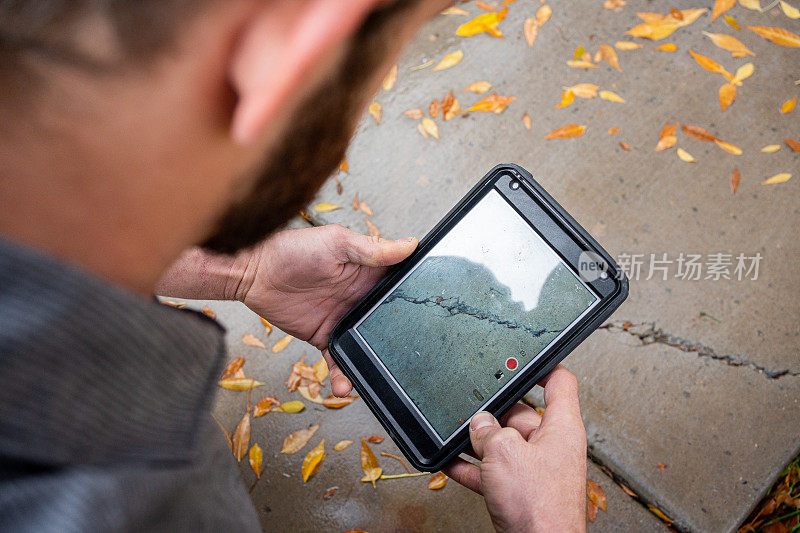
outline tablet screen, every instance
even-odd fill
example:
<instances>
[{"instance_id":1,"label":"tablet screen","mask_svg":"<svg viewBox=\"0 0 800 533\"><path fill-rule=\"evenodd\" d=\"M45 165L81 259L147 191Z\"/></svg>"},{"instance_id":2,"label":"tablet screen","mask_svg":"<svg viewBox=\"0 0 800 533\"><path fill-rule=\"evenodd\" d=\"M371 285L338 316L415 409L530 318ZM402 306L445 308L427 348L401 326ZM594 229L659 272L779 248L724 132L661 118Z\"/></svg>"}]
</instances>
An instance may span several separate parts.
<instances>
[{"instance_id":1,"label":"tablet screen","mask_svg":"<svg viewBox=\"0 0 800 533\"><path fill-rule=\"evenodd\" d=\"M514 380L572 325L600 300L497 191L493 189L488 192L356 326L357 332L418 412L443 443Z\"/></svg>"}]
</instances>

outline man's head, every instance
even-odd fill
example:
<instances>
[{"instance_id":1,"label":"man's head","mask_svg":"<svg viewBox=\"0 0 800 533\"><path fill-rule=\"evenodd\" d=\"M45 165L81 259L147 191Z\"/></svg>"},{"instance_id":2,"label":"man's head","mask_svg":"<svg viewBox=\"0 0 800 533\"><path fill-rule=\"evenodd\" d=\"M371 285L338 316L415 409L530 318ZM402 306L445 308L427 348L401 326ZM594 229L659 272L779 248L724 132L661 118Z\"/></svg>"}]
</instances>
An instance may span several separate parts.
<instances>
[{"instance_id":1,"label":"man's head","mask_svg":"<svg viewBox=\"0 0 800 533\"><path fill-rule=\"evenodd\" d=\"M44 249L139 290L149 290L160 272L184 247L198 243L228 253L256 243L302 208L340 161L359 116L401 48L420 25L446 3L411 0L0 0L0 67L2 71L0 111L0 196L5 204L0 217L0 233Z\"/></svg>"}]
</instances>

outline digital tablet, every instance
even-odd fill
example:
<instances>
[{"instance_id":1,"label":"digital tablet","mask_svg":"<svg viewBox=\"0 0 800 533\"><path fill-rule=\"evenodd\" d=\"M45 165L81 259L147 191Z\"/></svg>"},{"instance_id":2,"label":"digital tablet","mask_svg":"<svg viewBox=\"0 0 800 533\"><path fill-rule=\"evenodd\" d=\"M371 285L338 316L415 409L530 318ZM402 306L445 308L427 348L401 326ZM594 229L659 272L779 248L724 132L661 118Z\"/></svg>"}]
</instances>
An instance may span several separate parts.
<instances>
[{"instance_id":1,"label":"digital tablet","mask_svg":"<svg viewBox=\"0 0 800 533\"><path fill-rule=\"evenodd\" d=\"M627 297L627 279L606 251L520 166L505 163L494 168L423 238L414 254L394 268L335 326L328 343L331 356L408 459L419 470L438 471L469 444L468 423L473 414L482 409L500 417L606 319Z\"/></svg>"}]
</instances>

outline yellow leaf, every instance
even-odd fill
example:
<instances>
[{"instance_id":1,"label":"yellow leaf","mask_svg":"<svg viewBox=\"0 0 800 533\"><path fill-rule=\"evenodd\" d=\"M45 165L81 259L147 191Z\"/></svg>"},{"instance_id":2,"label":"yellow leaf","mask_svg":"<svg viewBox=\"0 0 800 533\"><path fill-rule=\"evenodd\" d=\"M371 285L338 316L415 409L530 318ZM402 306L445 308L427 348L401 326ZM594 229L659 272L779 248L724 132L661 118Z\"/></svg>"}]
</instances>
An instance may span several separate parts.
<instances>
[{"instance_id":1,"label":"yellow leaf","mask_svg":"<svg viewBox=\"0 0 800 533\"><path fill-rule=\"evenodd\" d=\"M532 46L538 34L539 28L539 23L535 17L530 17L525 20L523 28L525 37L529 47L533 47Z\"/></svg>"},{"instance_id":2,"label":"yellow leaf","mask_svg":"<svg viewBox=\"0 0 800 533\"><path fill-rule=\"evenodd\" d=\"M427 118L423 118L421 123L423 128L425 132L431 135L437 139L439 138L438 127L436 123L431 119Z\"/></svg>"},{"instance_id":3,"label":"yellow leaf","mask_svg":"<svg viewBox=\"0 0 800 533\"><path fill-rule=\"evenodd\" d=\"M266 329L266 334L269 335L273 328L272 324L262 317L258 316ZM347 162L346 157L340 164L339 171L347 172Z\"/></svg>"},{"instance_id":4,"label":"yellow leaf","mask_svg":"<svg viewBox=\"0 0 800 533\"><path fill-rule=\"evenodd\" d=\"M497 114L502 113L508 105L516 99L516 97L510 96L506 97L500 96L493 92L492 95L482 98L466 110L468 111L489 112L493 112Z\"/></svg>"},{"instance_id":5,"label":"yellow leaf","mask_svg":"<svg viewBox=\"0 0 800 533\"><path fill-rule=\"evenodd\" d=\"M461 61L463 57L463 50L458 50L449 54L448 54L434 67L433 71L438 71L446 69L451 67L455 65Z\"/></svg>"},{"instance_id":6,"label":"yellow leaf","mask_svg":"<svg viewBox=\"0 0 800 533\"><path fill-rule=\"evenodd\" d=\"M301 473L304 483L319 470L322 461L326 455L324 452L324 439L322 439L320 443L305 456L301 469Z\"/></svg>"},{"instance_id":7,"label":"yellow leaf","mask_svg":"<svg viewBox=\"0 0 800 533\"><path fill-rule=\"evenodd\" d=\"M748 9L758 11L762 11L760 4L760 0L739 0L740 5Z\"/></svg>"},{"instance_id":8,"label":"yellow leaf","mask_svg":"<svg viewBox=\"0 0 800 533\"><path fill-rule=\"evenodd\" d=\"M621 70L616 52L612 47L606 44L599 44L599 52L602 58L613 67L619 71Z\"/></svg>"},{"instance_id":9,"label":"yellow leaf","mask_svg":"<svg viewBox=\"0 0 800 533\"><path fill-rule=\"evenodd\" d=\"M744 152L738 147L729 143L716 139L714 142L721 148L726 151L732 154L736 155L740 155Z\"/></svg>"},{"instance_id":10,"label":"yellow leaf","mask_svg":"<svg viewBox=\"0 0 800 533\"><path fill-rule=\"evenodd\" d=\"M577 60L571 60L567 62L568 66L575 68L587 68L585 69L594 68L598 68L598 65L592 63L588 61L581 60L575 61Z\"/></svg>"},{"instance_id":11,"label":"yellow leaf","mask_svg":"<svg viewBox=\"0 0 800 533\"><path fill-rule=\"evenodd\" d=\"M471 84L464 89L463 92L471 92L480 94L486 92L491 89L491 83L484 81L479 81Z\"/></svg>"},{"instance_id":12,"label":"yellow leaf","mask_svg":"<svg viewBox=\"0 0 800 533\"><path fill-rule=\"evenodd\" d=\"M324 203L315 204L314 209L319 212L328 212L336 210L342 207L334 204L322 202Z\"/></svg>"},{"instance_id":13,"label":"yellow leaf","mask_svg":"<svg viewBox=\"0 0 800 533\"><path fill-rule=\"evenodd\" d=\"M452 6L440 12L440 14L445 15L468 15L470 14L466 11L460 8Z\"/></svg>"},{"instance_id":14,"label":"yellow leaf","mask_svg":"<svg viewBox=\"0 0 800 533\"><path fill-rule=\"evenodd\" d=\"M656 506L648 504L647 506L649 510L664 522L668 525L670 525L675 521L668 517L659 509Z\"/></svg>"},{"instance_id":15,"label":"yellow leaf","mask_svg":"<svg viewBox=\"0 0 800 533\"><path fill-rule=\"evenodd\" d=\"M456 34L460 36L467 37L485 32L489 32L494 29L506 16L508 8L504 8L502 11L482 14L463 24L457 29Z\"/></svg>"},{"instance_id":16,"label":"yellow leaf","mask_svg":"<svg viewBox=\"0 0 800 533\"><path fill-rule=\"evenodd\" d=\"M532 125L532 121L530 116L526 113L522 115L522 118L524 126L527 130L531 130Z\"/></svg>"},{"instance_id":17,"label":"yellow leaf","mask_svg":"<svg viewBox=\"0 0 800 533\"><path fill-rule=\"evenodd\" d=\"M737 21L731 16L726 14L725 16L724 14L724 19L728 25L729 25L738 31L741 31L741 28Z\"/></svg>"},{"instance_id":18,"label":"yellow leaf","mask_svg":"<svg viewBox=\"0 0 800 533\"><path fill-rule=\"evenodd\" d=\"M255 380L251 378L240 378L235 377L219 380L218 385L229 390L242 391L252 390L254 388L265 385L266 383Z\"/></svg>"},{"instance_id":19,"label":"yellow leaf","mask_svg":"<svg viewBox=\"0 0 800 533\"><path fill-rule=\"evenodd\" d=\"M301 401L295 400L293 401L285 402L280 405L274 409L275 411L289 413L296 413L301 411L305 409L305 405Z\"/></svg>"},{"instance_id":20,"label":"yellow leaf","mask_svg":"<svg viewBox=\"0 0 800 533\"><path fill-rule=\"evenodd\" d=\"M627 41L619 41L615 43L615 47L620 50L632 50L637 49L642 47L642 45L638 43Z\"/></svg>"},{"instance_id":21,"label":"yellow leaf","mask_svg":"<svg viewBox=\"0 0 800 533\"><path fill-rule=\"evenodd\" d=\"M665 43L654 48L657 50L670 52L674 52L677 50L677 46L675 44L671 43Z\"/></svg>"},{"instance_id":22,"label":"yellow leaf","mask_svg":"<svg viewBox=\"0 0 800 533\"><path fill-rule=\"evenodd\" d=\"M774 27L752 26L748 26L746 27L764 38L769 40L776 44L788 47L800 47L800 36L799 36L781 28Z\"/></svg>"},{"instance_id":23,"label":"yellow leaf","mask_svg":"<svg viewBox=\"0 0 800 533\"><path fill-rule=\"evenodd\" d=\"M786 16L792 19L796 19L800 18L800 10L794 7L784 1L784 0L780 0L780 5L783 12Z\"/></svg>"},{"instance_id":24,"label":"yellow leaf","mask_svg":"<svg viewBox=\"0 0 800 533\"><path fill-rule=\"evenodd\" d=\"M428 485L428 489L433 490L437 490L443 488L447 482L448 478L443 472L438 472L433 475L429 481Z\"/></svg>"},{"instance_id":25,"label":"yellow leaf","mask_svg":"<svg viewBox=\"0 0 800 533\"><path fill-rule=\"evenodd\" d=\"M312 366L312 368L317 381L322 382L328 375L328 368L326 360L323 357Z\"/></svg>"},{"instance_id":26,"label":"yellow leaf","mask_svg":"<svg viewBox=\"0 0 800 533\"><path fill-rule=\"evenodd\" d=\"M362 483L367 482L372 482L373 486L375 486L375 481L380 477L382 470L378 465L377 459L365 439L362 438L362 447L360 456L363 470L366 476L360 480Z\"/></svg>"},{"instance_id":27,"label":"yellow leaf","mask_svg":"<svg viewBox=\"0 0 800 533\"><path fill-rule=\"evenodd\" d=\"M398 68L398 64L394 64L387 75L383 81L382 85L384 90L387 91L391 90L395 84L397 79Z\"/></svg>"},{"instance_id":28,"label":"yellow leaf","mask_svg":"<svg viewBox=\"0 0 800 533\"><path fill-rule=\"evenodd\" d=\"M252 469L255 473L258 479L260 479L260 474L261 474L263 454L261 449L258 444L254 444L250 449L249 456L249 462Z\"/></svg>"},{"instance_id":29,"label":"yellow leaf","mask_svg":"<svg viewBox=\"0 0 800 533\"><path fill-rule=\"evenodd\" d=\"M705 56L696 53L690 49L689 52L699 65L705 69L711 72L718 73L732 77L720 64L713 60Z\"/></svg>"},{"instance_id":30,"label":"yellow leaf","mask_svg":"<svg viewBox=\"0 0 800 533\"><path fill-rule=\"evenodd\" d=\"M282 446L281 453L288 454L293 454L303 448L319 427L319 425L314 425L307 428L296 431L287 436L284 441Z\"/></svg>"},{"instance_id":31,"label":"yellow leaf","mask_svg":"<svg viewBox=\"0 0 800 533\"><path fill-rule=\"evenodd\" d=\"M374 101L369 105L368 110L369 114L374 118L377 124L381 123L380 122L382 111L381 105L377 102Z\"/></svg>"},{"instance_id":32,"label":"yellow leaf","mask_svg":"<svg viewBox=\"0 0 800 533\"><path fill-rule=\"evenodd\" d=\"M696 161L694 157L693 156L683 149L679 147L677 150L677 154L680 159L685 162L694 162Z\"/></svg>"},{"instance_id":33,"label":"yellow leaf","mask_svg":"<svg viewBox=\"0 0 800 533\"><path fill-rule=\"evenodd\" d=\"M234 456L236 457L237 461L241 461L243 457L247 454L249 444L250 432L250 419L249 412L247 412L238 425L233 435L232 439Z\"/></svg>"},{"instance_id":34,"label":"yellow leaf","mask_svg":"<svg viewBox=\"0 0 800 533\"><path fill-rule=\"evenodd\" d=\"M596 85L585 83L581 83L583 84L578 84L571 87L562 87L566 91L570 91L574 93L574 95L583 98L593 98L597 96L597 90L600 88Z\"/></svg>"},{"instance_id":35,"label":"yellow leaf","mask_svg":"<svg viewBox=\"0 0 800 533\"><path fill-rule=\"evenodd\" d=\"M717 17L734 6L737 0L715 0L715 2L711 18L711 21L715 20Z\"/></svg>"},{"instance_id":36,"label":"yellow leaf","mask_svg":"<svg viewBox=\"0 0 800 533\"><path fill-rule=\"evenodd\" d=\"M768 153L772 153L778 151L781 147L780 145L774 144L772 145L768 145L762 148L760 152Z\"/></svg>"},{"instance_id":37,"label":"yellow leaf","mask_svg":"<svg viewBox=\"0 0 800 533\"><path fill-rule=\"evenodd\" d=\"M672 12L668 15L663 15L655 13L637 13L638 16L646 22L635 27L625 33L629 35L657 40L665 38L681 27L687 26L695 21L700 16L708 10L704 8L701 9L697 8Z\"/></svg>"},{"instance_id":38,"label":"yellow leaf","mask_svg":"<svg viewBox=\"0 0 800 533\"><path fill-rule=\"evenodd\" d=\"M762 182L762 185L782 183L787 181L793 176L789 173L781 173L773 176Z\"/></svg>"},{"instance_id":39,"label":"yellow leaf","mask_svg":"<svg viewBox=\"0 0 800 533\"><path fill-rule=\"evenodd\" d=\"M339 451L343 450L353 443L353 441L351 440L343 440L338 442L334 445L334 449L335 451Z\"/></svg>"},{"instance_id":40,"label":"yellow leaf","mask_svg":"<svg viewBox=\"0 0 800 533\"><path fill-rule=\"evenodd\" d=\"M753 63L748 63L738 68L734 77L732 83L736 85L741 85L741 82L752 74L754 70L754 66Z\"/></svg>"},{"instance_id":41,"label":"yellow leaf","mask_svg":"<svg viewBox=\"0 0 800 533\"><path fill-rule=\"evenodd\" d=\"M323 400L319 394L313 395L309 390L308 386L299 386L297 390L304 398L315 403L322 404Z\"/></svg>"},{"instance_id":42,"label":"yellow leaf","mask_svg":"<svg viewBox=\"0 0 800 533\"><path fill-rule=\"evenodd\" d=\"M719 92L719 98L721 110L723 111L732 104L736 96L737 92L736 86L733 84L725 84L720 87Z\"/></svg>"},{"instance_id":43,"label":"yellow leaf","mask_svg":"<svg viewBox=\"0 0 800 533\"><path fill-rule=\"evenodd\" d=\"M797 97L796 96L795 98L788 100L782 104L781 109L781 113L784 114L790 113L795 107L797 101Z\"/></svg>"},{"instance_id":44,"label":"yellow leaf","mask_svg":"<svg viewBox=\"0 0 800 533\"><path fill-rule=\"evenodd\" d=\"M272 353L278 353L287 347L289 343L293 340L294 337L290 335L286 335L281 339L274 344L271 349Z\"/></svg>"},{"instance_id":45,"label":"yellow leaf","mask_svg":"<svg viewBox=\"0 0 800 533\"><path fill-rule=\"evenodd\" d=\"M733 54L739 54L739 58L745 55L756 55L748 49L743 43L734 37L724 34L719 34L709 33L704 31L703 34L711 39L716 46L729 51Z\"/></svg>"},{"instance_id":46,"label":"yellow leaf","mask_svg":"<svg viewBox=\"0 0 800 533\"><path fill-rule=\"evenodd\" d=\"M545 136L545 139L571 138L580 136L584 134L587 127L586 125L573 124L569 124L556 129Z\"/></svg>"},{"instance_id":47,"label":"yellow leaf","mask_svg":"<svg viewBox=\"0 0 800 533\"><path fill-rule=\"evenodd\" d=\"M561 94L562 99L560 103L555 106L555 108L560 108L565 107L569 105L574 101L575 97L575 93L571 90L567 90Z\"/></svg>"},{"instance_id":48,"label":"yellow leaf","mask_svg":"<svg viewBox=\"0 0 800 533\"><path fill-rule=\"evenodd\" d=\"M409 70L414 71L424 69L434 64L434 60L430 60L418 65L410 68Z\"/></svg>"},{"instance_id":49,"label":"yellow leaf","mask_svg":"<svg viewBox=\"0 0 800 533\"><path fill-rule=\"evenodd\" d=\"M548 21L552 14L552 10L549 5L545 4L540 7L536 14L536 18L538 22L540 27L547 21Z\"/></svg>"},{"instance_id":50,"label":"yellow leaf","mask_svg":"<svg viewBox=\"0 0 800 533\"><path fill-rule=\"evenodd\" d=\"M583 46L578 46L575 51L573 57L574 60L578 60L581 59L585 52L585 50Z\"/></svg>"},{"instance_id":51,"label":"yellow leaf","mask_svg":"<svg viewBox=\"0 0 800 533\"><path fill-rule=\"evenodd\" d=\"M600 98L610 101L618 103L627 103L624 99L617 94L611 91L605 90L601 90L599 93Z\"/></svg>"},{"instance_id":52,"label":"yellow leaf","mask_svg":"<svg viewBox=\"0 0 800 533\"><path fill-rule=\"evenodd\" d=\"M258 347L266 349L266 347L263 342L253 335L251 334L247 334L242 337L242 341L246 344L251 346Z\"/></svg>"}]
</instances>

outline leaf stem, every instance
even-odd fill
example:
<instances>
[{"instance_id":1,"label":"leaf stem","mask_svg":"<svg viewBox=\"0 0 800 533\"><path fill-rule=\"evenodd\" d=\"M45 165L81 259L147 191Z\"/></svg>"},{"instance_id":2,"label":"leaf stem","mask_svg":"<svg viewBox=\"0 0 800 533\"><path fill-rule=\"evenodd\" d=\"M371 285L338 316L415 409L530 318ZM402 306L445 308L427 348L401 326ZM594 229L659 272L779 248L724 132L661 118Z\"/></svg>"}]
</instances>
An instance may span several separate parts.
<instances>
[{"instance_id":1,"label":"leaf stem","mask_svg":"<svg viewBox=\"0 0 800 533\"><path fill-rule=\"evenodd\" d=\"M379 479L397 479L402 478L422 476L431 474L428 472L419 472L417 473L410 473L391 475L381 475Z\"/></svg>"}]
</instances>

